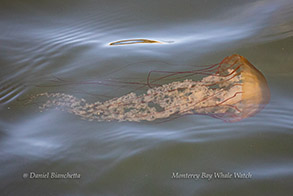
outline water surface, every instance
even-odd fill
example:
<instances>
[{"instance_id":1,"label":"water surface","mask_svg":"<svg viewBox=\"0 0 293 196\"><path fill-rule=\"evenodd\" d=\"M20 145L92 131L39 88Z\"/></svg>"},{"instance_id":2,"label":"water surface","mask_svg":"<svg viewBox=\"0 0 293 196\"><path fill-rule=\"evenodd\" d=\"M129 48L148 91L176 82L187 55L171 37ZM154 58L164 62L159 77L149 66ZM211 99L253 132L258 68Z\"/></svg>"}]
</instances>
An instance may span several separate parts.
<instances>
[{"instance_id":1,"label":"water surface","mask_svg":"<svg viewBox=\"0 0 293 196\"><path fill-rule=\"evenodd\" d=\"M290 0L222 1L211 0L203 1L133 1L53 1L15 0L9 1L3 0L1 4L0 37L0 88L0 146L1 180L0 187L1 195L259 195L292 195L293 165L292 153L293 109L293 66L293 4ZM59 79L78 82L85 81L118 80L128 82L145 82L148 72L154 70L184 71L219 62L225 57L235 53L244 56L258 68L267 78L271 91L271 100L265 109L255 116L236 123L226 123L210 117L197 115L187 116L162 123L150 122L133 123L129 122L88 122L70 114L51 109L40 113L37 104L25 105L23 100L30 95L45 92L62 92L85 98L90 101L105 100L126 94L138 86L132 85L123 85L79 84L45 87ZM253 174L250 179L172 179L173 172L186 173L241 172ZM77 173L82 177L78 179L35 179L23 178L23 173L40 172ZM143 39L159 41L165 44L149 44L109 45L110 43L130 39Z\"/></svg>"}]
</instances>

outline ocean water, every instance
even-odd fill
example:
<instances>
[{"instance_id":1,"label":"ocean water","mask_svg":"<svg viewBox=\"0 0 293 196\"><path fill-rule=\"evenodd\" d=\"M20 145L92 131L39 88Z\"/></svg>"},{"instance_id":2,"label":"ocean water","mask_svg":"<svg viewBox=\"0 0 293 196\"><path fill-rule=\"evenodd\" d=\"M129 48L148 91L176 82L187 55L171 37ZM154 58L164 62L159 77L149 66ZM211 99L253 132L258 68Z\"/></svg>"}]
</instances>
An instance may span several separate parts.
<instances>
[{"instance_id":1,"label":"ocean water","mask_svg":"<svg viewBox=\"0 0 293 196\"><path fill-rule=\"evenodd\" d=\"M293 169L293 13L293 3L289 0L265 0L233 1L223 0L175 1L171 0L149 1L133 0L121 1L87 0L83 1L69 0L62 1L2 0L0 4L0 67L0 195L183 195L292 195ZM268 82L271 93L270 103L260 112L254 116L235 123L227 123L209 116L197 115L190 115L162 122L89 122L71 114L52 109L40 112L38 102L26 104L26 98L32 95L45 92L60 92L84 98L90 102L102 101L121 96L138 88L147 78L148 73L153 70L184 71L220 62L223 58L233 54L239 54L245 57L263 73ZM161 43L143 43L119 45L110 43L131 39L143 39L157 41ZM243 173L246 178L234 175ZM111 83L101 83L110 79ZM222 173L227 175L216 178Z\"/></svg>"}]
</instances>

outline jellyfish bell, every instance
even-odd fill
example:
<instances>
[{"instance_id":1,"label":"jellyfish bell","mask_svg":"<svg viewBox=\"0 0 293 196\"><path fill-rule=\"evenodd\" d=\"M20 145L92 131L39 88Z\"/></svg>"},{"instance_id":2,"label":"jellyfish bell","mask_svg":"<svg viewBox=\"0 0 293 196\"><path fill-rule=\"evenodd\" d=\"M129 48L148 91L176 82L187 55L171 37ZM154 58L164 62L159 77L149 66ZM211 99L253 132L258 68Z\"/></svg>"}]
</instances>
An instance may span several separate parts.
<instances>
[{"instance_id":1,"label":"jellyfish bell","mask_svg":"<svg viewBox=\"0 0 293 196\"><path fill-rule=\"evenodd\" d=\"M220 64L218 74L223 75L228 68L234 67L234 71L241 76L241 81L242 91L233 96L235 97L228 99L225 104L233 106L238 109L238 112L232 113L227 113L221 118L225 121L230 122L236 122L249 117L253 116L259 112L269 103L270 99L270 91L266 80L263 74L250 63L245 57L236 54L225 58Z\"/></svg>"},{"instance_id":2,"label":"jellyfish bell","mask_svg":"<svg viewBox=\"0 0 293 196\"><path fill-rule=\"evenodd\" d=\"M103 102L98 101L91 104L84 99L78 98L72 95L61 93L50 93L46 92L31 96L30 100L34 100L40 97L45 97L49 99L40 106L40 110L54 108L71 113L89 121L95 120L100 121L136 121L134 122L160 120L165 119L169 120L186 115L202 114L221 119L227 122L235 122L252 116L259 112L270 101L270 92L265 78L262 73L255 68L248 60L239 55L234 55L224 58L220 63L195 70L182 72L158 71L153 71L149 72L146 83L139 84L150 89L140 95L136 94L135 91L126 94ZM154 73L163 74L159 77L152 77ZM201 76L201 79L193 80L194 76Z\"/></svg>"}]
</instances>

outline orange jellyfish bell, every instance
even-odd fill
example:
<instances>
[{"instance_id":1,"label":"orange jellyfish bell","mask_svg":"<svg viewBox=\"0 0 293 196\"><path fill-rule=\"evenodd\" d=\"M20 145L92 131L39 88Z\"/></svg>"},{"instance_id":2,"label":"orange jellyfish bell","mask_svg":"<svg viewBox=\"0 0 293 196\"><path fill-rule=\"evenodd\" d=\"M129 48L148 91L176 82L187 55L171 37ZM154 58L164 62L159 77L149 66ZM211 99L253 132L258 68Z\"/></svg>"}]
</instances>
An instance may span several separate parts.
<instances>
[{"instance_id":1,"label":"orange jellyfish bell","mask_svg":"<svg viewBox=\"0 0 293 196\"><path fill-rule=\"evenodd\" d=\"M270 99L270 91L266 80L263 74L252 65L245 57L235 54L225 58L220 64L218 68L218 74L220 75L227 74L227 69L233 69L236 75L240 75L241 81L242 91L233 97L234 98L230 97L225 103L226 105L230 105L236 108L239 111L235 113L227 113L221 118L225 121L230 122L235 122L250 117L254 115L264 108L265 105L269 103Z\"/></svg>"}]
</instances>

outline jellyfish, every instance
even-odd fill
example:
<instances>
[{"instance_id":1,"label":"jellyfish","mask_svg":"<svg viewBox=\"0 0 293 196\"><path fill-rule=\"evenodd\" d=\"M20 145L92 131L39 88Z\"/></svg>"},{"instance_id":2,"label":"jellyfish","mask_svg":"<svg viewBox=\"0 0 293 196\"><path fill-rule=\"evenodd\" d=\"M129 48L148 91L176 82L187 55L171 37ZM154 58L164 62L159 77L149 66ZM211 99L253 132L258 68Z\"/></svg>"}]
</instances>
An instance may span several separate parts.
<instances>
[{"instance_id":1,"label":"jellyfish","mask_svg":"<svg viewBox=\"0 0 293 196\"><path fill-rule=\"evenodd\" d=\"M72 95L61 93L53 93L45 92L31 96L29 100L34 100L40 97L45 97L46 101L40 106L41 110L53 108L68 112L90 121L133 121L137 122L144 121L151 121L169 119L180 117L186 115L205 115L220 119L226 122L236 122L254 115L263 109L270 99L270 91L266 80L263 74L252 65L245 57L235 54L225 58L219 63L194 70L182 72L154 71L149 72L147 79L144 85L148 87L147 91L139 95L134 92L130 92L122 96L113 98L102 102L98 101L91 103L82 98L78 98ZM159 81L165 81L169 78L174 78L170 82L163 84L158 84ZM155 78L152 77L153 73L162 74L162 76ZM189 79L196 75L201 77L197 80Z\"/></svg>"}]
</instances>

